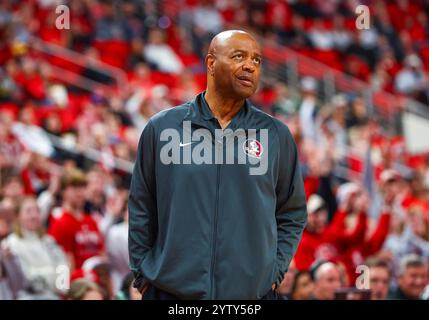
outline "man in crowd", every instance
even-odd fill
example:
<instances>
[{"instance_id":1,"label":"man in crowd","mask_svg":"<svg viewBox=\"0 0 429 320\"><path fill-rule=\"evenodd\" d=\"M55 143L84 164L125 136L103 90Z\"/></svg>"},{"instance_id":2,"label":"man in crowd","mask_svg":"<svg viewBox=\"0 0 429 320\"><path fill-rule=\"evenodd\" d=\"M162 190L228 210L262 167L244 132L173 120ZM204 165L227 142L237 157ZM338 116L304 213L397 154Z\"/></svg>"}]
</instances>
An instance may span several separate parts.
<instances>
[{"instance_id":1,"label":"man in crowd","mask_svg":"<svg viewBox=\"0 0 429 320\"><path fill-rule=\"evenodd\" d=\"M424 291L427 280L428 274L427 265L425 261L419 256L415 254L410 254L403 257L400 262L399 273L397 278L398 288L392 291L389 297L390 299L409 300L415 300L420 299Z\"/></svg>"},{"instance_id":2,"label":"man in crowd","mask_svg":"<svg viewBox=\"0 0 429 320\"><path fill-rule=\"evenodd\" d=\"M369 278L371 294L371 300L386 300L388 296L390 283L391 279L391 272L388 264L383 260L376 258L371 258L366 261L365 265L369 268Z\"/></svg>"},{"instance_id":3,"label":"man in crowd","mask_svg":"<svg viewBox=\"0 0 429 320\"><path fill-rule=\"evenodd\" d=\"M324 262L319 265L314 272L314 288L313 293L311 297L316 300L334 300L336 291L341 288L341 275L337 265L331 262Z\"/></svg>"},{"instance_id":4,"label":"man in crowd","mask_svg":"<svg viewBox=\"0 0 429 320\"><path fill-rule=\"evenodd\" d=\"M61 182L62 198L62 212L57 216L53 216L50 227L49 232L56 240L66 253L69 260L72 270L80 268L86 259L103 254L104 246L104 242L94 218L84 212L85 196L86 185L87 181L84 173L77 169L70 169L65 172Z\"/></svg>"}]
</instances>

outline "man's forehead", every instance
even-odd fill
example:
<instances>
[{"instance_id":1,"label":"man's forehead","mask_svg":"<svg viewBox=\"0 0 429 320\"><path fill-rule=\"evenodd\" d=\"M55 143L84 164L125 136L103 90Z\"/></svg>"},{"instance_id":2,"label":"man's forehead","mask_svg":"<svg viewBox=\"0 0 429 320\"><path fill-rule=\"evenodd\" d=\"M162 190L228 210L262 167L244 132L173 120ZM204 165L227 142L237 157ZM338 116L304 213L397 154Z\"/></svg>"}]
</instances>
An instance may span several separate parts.
<instances>
[{"instance_id":1,"label":"man's forehead","mask_svg":"<svg viewBox=\"0 0 429 320\"><path fill-rule=\"evenodd\" d=\"M213 39L212 44L212 48L216 51L220 51L229 52L242 50L243 51L255 51L259 54L261 54L261 50L259 45L255 39L249 34L245 32L241 31L227 31L219 34Z\"/></svg>"}]
</instances>

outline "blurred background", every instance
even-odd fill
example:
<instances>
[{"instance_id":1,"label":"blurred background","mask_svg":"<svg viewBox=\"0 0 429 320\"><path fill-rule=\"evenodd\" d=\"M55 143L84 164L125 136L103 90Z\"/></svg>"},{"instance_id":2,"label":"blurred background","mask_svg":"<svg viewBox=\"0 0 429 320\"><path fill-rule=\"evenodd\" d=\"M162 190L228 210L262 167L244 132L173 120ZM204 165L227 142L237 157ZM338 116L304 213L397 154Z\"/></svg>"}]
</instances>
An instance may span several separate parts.
<instances>
[{"instance_id":1,"label":"blurred background","mask_svg":"<svg viewBox=\"0 0 429 320\"><path fill-rule=\"evenodd\" d=\"M368 289L370 299L429 299L428 273L429 239L429 1L287 0L1 0L0 8L0 299L140 299L139 293L132 287L133 277L129 274L127 240L127 192L139 137L149 118L158 111L188 101L205 88L206 74L204 59L210 40L216 33L228 29L243 29L255 35L263 46L263 75L259 90L252 98L254 105L287 123L297 143L308 202L309 220L298 251L278 291L284 299L323 299L360 298L359 289ZM360 3L370 8L370 28L357 30L355 9ZM66 15L55 9L60 5L67 5ZM69 29L57 28L66 25L69 11Z\"/></svg>"}]
</instances>

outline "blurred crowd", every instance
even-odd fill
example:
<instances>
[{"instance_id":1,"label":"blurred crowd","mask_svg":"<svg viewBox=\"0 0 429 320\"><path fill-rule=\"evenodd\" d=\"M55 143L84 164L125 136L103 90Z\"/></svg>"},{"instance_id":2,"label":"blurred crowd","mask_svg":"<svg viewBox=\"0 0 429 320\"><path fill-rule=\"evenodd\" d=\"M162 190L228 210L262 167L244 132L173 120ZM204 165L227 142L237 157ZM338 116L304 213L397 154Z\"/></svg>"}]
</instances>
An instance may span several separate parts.
<instances>
[{"instance_id":1,"label":"blurred crowd","mask_svg":"<svg viewBox=\"0 0 429 320\"><path fill-rule=\"evenodd\" d=\"M204 56L212 36L221 30L234 28L245 29L260 37L264 48L290 48L371 84L374 89L412 97L427 104L428 85L427 76L429 1L283 0L243 0L121 1L99 0L1 0L0 5L0 263L0 299L139 299L140 295L132 286L133 276L129 273L127 239L127 194L130 178L130 170L115 166L115 157L133 163L140 134L150 117L160 110L185 102L205 88ZM285 122L289 127L298 145L308 204L309 220L296 255L277 293L286 299L336 299L350 288L371 289L370 299L429 299L428 274L429 250L429 153L410 154L403 136L384 126L370 113L361 92L349 94L339 92L329 101L320 100L320 79L302 76L298 87L288 87L279 72L282 63L265 66L261 87L252 100L260 108ZM85 55L82 66L40 52L33 47L33 37ZM360 3L369 5L371 10L371 29L356 31L354 10ZM72 71L101 85L86 88L81 83L65 83L52 66ZM70 7L70 30L56 28L56 5L65 3ZM124 70L127 79L121 87L99 61ZM90 156L94 150L103 153L97 160Z\"/></svg>"}]
</instances>

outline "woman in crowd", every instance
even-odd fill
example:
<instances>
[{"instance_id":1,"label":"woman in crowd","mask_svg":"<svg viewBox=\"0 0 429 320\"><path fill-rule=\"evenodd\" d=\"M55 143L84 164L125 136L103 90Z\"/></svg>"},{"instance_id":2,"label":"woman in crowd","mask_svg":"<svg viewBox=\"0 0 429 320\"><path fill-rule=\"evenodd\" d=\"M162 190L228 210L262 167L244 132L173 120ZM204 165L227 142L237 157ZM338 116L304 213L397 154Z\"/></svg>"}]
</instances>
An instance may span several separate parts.
<instances>
[{"instance_id":1,"label":"woman in crowd","mask_svg":"<svg viewBox=\"0 0 429 320\"><path fill-rule=\"evenodd\" d=\"M4 244L18 259L21 265L29 286L28 291L32 294L41 295L47 298L55 298L67 286L61 286L61 277L66 279L68 272L67 273L68 266L66 258L61 248L56 244L55 240L44 232L40 211L35 198L31 197L25 197L17 209L17 213L15 230L4 240ZM67 275L61 273L66 271Z\"/></svg>"},{"instance_id":2,"label":"woman in crowd","mask_svg":"<svg viewBox=\"0 0 429 320\"><path fill-rule=\"evenodd\" d=\"M306 271L301 271L296 274L291 290L290 297L291 300L306 300L310 299L310 296L313 290L313 282L310 273Z\"/></svg>"}]
</instances>

